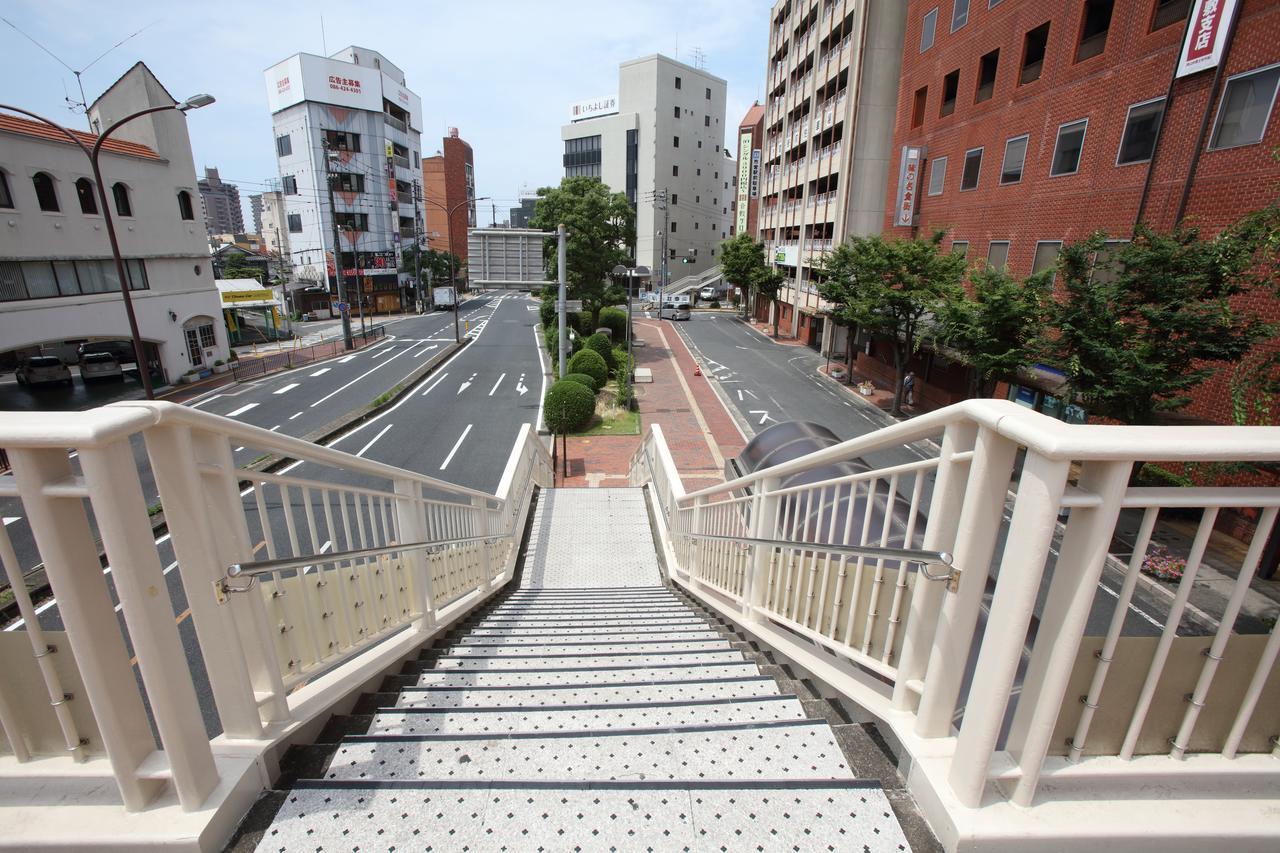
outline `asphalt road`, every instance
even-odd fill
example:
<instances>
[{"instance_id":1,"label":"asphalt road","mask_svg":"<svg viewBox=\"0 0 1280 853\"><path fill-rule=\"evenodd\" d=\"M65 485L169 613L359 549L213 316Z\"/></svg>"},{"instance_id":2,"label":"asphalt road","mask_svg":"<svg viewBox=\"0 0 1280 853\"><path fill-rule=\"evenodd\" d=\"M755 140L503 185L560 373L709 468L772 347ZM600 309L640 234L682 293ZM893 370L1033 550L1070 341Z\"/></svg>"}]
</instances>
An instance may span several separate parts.
<instances>
[{"instance_id":1,"label":"asphalt road","mask_svg":"<svg viewBox=\"0 0 1280 853\"><path fill-rule=\"evenodd\" d=\"M471 300L461 305L460 318L470 326L471 344L415 386L391 408L328 442L329 446L471 488L494 492L522 423L537 425L545 387L536 331L536 303L518 294L498 294ZM442 313L401 321L388 343L214 394L192 403L200 408L288 434L302 435L367 402L397 384L432 352L431 345L452 341L452 316ZM166 534L156 541L181 638L196 676L197 695L211 736L220 730L170 540ZM338 484L353 479L330 468L303 464L291 465L290 474ZM23 519L7 507L5 522L16 543L25 542L29 559L35 549ZM38 605L40 625L49 631L63 628L55 598ZM263 535L252 492L243 495L251 533L259 543ZM283 515L275 512L271 524L278 541L288 541ZM104 572L118 615L120 610L109 567ZM246 463L261 451L246 447L238 452ZM333 536L322 528L323 550L329 550ZM22 629L20 619L4 630Z\"/></svg>"}]
</instances>

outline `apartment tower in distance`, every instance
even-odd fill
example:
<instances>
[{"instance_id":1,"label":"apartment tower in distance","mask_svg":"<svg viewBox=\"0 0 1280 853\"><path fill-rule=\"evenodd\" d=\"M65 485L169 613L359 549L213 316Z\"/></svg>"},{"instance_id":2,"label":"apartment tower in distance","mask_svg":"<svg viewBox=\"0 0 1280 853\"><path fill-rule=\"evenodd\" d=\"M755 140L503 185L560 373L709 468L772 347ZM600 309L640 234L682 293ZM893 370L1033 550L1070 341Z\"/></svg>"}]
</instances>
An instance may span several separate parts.
<instances>
[{"instance_id":1,"label":"apartment tower in distance","mask_svg":"<svg viewBox=\"0 0 1280 853\"><path fill-rule=\"evenodd\" d=\"M726 81L702 70L656 54L620 65L618 92L572 105L571 122L562 127L565 176L598 177L615 192L624 193L636 209L636 262L653 270L655 284L661 271L664 212L658 193L667 193L669 225L667 242L670 281L714 267L720 242L728 236L734 192L734 161L724 152Z\"/></svg>"},{"instance_id":2,"label":"apartment tower in distance","mask_svg":"<svg viewBox=\"0 0 1280 853\"><path fill-rule=\"evenodd\" d=\"M755 236L758 230L758 220L763 136L764 108L757 100L748 110L739 124L737 143L737 177L736 202L734 222L730 230L731 234L746 233Z\"/></svg>"},{"instance_id":3,"label":"apartment tower in distance","mask_svg":"<svg viewBox=\"0 0 1280 853\"><path fill-rule=\"evenodd\" d=\"M205 167L205 177L197 181L201 200L208 235L245 232L242 210L238 186L221 181L217 168Z\"/></svg>"},{"instance_id":4,"label":"apartment tower in distance","mask_svg":"<svg viewBox=\"0 0 1280 853\"><path fill-rule=\"evenodd\" d=\"M1005 267L1018 279L1053 265L1062 245L1102 230L1118 241L1128 240L1139 221L1166 231L1180 221L1211 233L1275 201L1280 179L1280 123L1273 116L1280 76L1280 0L1077 0L1048 4L1034 0L1005 0L999 4L910 0L891 174L883 226L894 237L948 228L947 246L979 263ZM1083 418L1084 412L1052 396L1062 378L1038 371L1023 384L996 392L1055 416ZM930 406L939 406L967 396L963 370L925 360L916 368ZM1231 423L1230 371L1222 371L1197 391L1187 413L1208 420ZM1280 318L1280 299L1252 296L1252 308L1272 322ZM875 349L859 357L860 370L887 375Z\"/></svg>"},{"instance_id":5,"label":"apartment tower in distance","mask_svg":"<svg viewBox=\"0 0 1280 853\"><path fill-rule=\"evenodd\" d=\"M473 152L471 146L461 138L457 127L451 127L442 142L442 147L434 156L424 157L422 165L426 242L431 249L453 253L464 263L468 256L468 229L477 226L475 182Z\"/></svg>"},{"instance_id":6,"label":"apartment tower in distance","mask_svg":"<svg viewBox=\"0 0 1280 853\"><path fill-rule=\"evenodd\" d=\"M905 21L905 4L894 0L779 0L772 8L769 37L759 231L771 260L787 278L779 295L780 329L825 352L844 349L844 330L823 322L823 304L813 279L824 253L851 235L877 233L882 229ZM765 320L773 306L761 304L758 316Z\"/></svg>"},{"instance_id":7,"label":"apartment tower in distance","mask_svg":"<svg viewBox=\"0 0 1280 853\"><path fill-rule=\"evenodd\" d=\"M326 283L336 299L336 278L334 262L335 216L339 257L350 305L378 311L400 308L402 297L398 271L402 246L414 242L418 213L414 187L420 177L421 99L407 87L403 72L378 52L352 45L327 58L300 52L265 71L268 101L271 109L291 257L297 281L308 284ZM326 180L326 170L331 174L332 194Z\"/></svg>"}]
</instances>

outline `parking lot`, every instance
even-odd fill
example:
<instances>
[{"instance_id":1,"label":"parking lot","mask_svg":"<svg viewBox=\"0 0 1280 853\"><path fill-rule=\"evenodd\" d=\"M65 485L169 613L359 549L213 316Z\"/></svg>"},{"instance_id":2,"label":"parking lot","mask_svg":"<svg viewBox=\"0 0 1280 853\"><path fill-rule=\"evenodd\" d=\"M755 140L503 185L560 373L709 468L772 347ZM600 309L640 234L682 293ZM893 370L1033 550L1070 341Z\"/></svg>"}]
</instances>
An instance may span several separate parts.
<instances>
[{"instance_id":1,"label":"parking lot","mask_svg":"<svg viewBox=\"0 0 1280 853\"><path fill-rule=\"evenodd\" d=\"M101 380L84 382L80 375L79 367L73 364L68 366L73 379L71 387L63 385L26 386L18 384L12 371L0 372L0 411L73 411L91 408L119 400L140 398L144 393L135 364L124 365L124 380Z\"/></svg>"}]
</instances>

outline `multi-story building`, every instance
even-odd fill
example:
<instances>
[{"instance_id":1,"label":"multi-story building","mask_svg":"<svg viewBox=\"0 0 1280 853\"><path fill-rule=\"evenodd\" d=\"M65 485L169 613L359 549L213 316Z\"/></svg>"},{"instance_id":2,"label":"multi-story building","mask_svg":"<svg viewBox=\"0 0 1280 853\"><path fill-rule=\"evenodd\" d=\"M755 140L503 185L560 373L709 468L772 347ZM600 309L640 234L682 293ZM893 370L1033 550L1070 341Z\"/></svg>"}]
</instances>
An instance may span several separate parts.
<instances>
[{"instance_id":1,"label":"multi-story building","mask_svg":"<svg viewBox=\"0 0 1280 853\"><path fill-rule=\"evenodd\" d=\"M509 223L511 228L527 228L530 220L534 215L537 199L535 198L521 198L519 207L510 208L509 215Z\"/></svg>"},{"instance_id":2,"label":"multi-story building","mask_svg":"<svg viewBox=\"0 0 1280 853\"><path fill-rule=\"evenodd\" d=\"M288 222L284 194L280 191L270 191L258 196L261 207L261 234L266 251L285 260L286 264L291 256Z\"/></svg>"},{"instance_id":3,"label":"multi-story building","mask_svg":"<svg viewBox=\"0 0 1280 853\"><path fill-rule=\"evenodd\" d=\"M636 264L650 267L656 277L662 268L664 217L668 223L666 241L670 280L715 266L718 246L729 234L735 163L724 153L726 81L705 71L656 54L620 64L618 93L573 104L570 123L562 126L565 176L598 177L615 192L624 193L636 209Z\"/></svg>"},{"instance_id":4,"label":"multi-story building","mask_svg":"<svg viewBox=\"0 0 1280 853\"><path fill-rule=\"evenodd\" d=\"M455 254L464 264L468 256L468 229L476 226L477 222L473 151L470 145L460 137L458 129L452 126L442 141L442 148L433 156L423 158L423 189L427 242L430 248Z\"/></svg>"},{"instance_id":5,"label":"multi-story building","mask_svg":"<svg viewBox=\"0 0 1280 853\"><path fill-rule=\"evenodd\" d=\"M401 307L399 264L402 245L414 242L419 214L414 192L421 166L421 99L407 88L403 72L378 52L351 45L328 57L298 53L265 71L268 100L272 115L289 244L295 278L310 285L323 281L337 297L336 255L341 267L349 303L354 306L357 299L376 311Z\"/></svg>"},{"instance_id":6,"label":"multi-story building","mask_svg":"<svg viewBox=\"0 0 1280 853\"><path fill-rule=\"evenodd\" d=\"M1198 0L1076 0L1048 5L1031 0L1007 0L997 4L911 0L909 8L892 165L895 179L886 194L885 229L896 236L947 228L950 248L1023 277L1051 265L1062 245L1100 230L1125 241L1140 221L1163 231L1180 221L1213 231L1275 200L1280 182L1280 124L1272 116L1280 75L1280 0L1211 3ZM1208 419L1227 420L1231 410L1225 375L1203 387L1188 411ZM923 364L918 372L934 405L964 394L957 378ZM1012 396L1033 405L1063 408L1038 388L1012 388ZM1280 319L1280 302L1268 297L1253 305L1270 320ZM1237 9L1234 29L1222 15Z\"/></svg>"},{"instance_id":7,"label":"multi-story building","mask_svg":"<svg viewBox=\"0 0 1280 853\"><path fill-rule=\"evenodd\" d=\"M813 277L824 253L851 235L877 233L882 229L905 20L905 6L894 0L780 0L772 6L769 35L759 233L786 282L779 295L781 330L825 351L844 348L844 331L824 322L824 304L817 293ZM771 303L756 306L762 320L774 309Z\"/></svg>"},{"instance_id":8,"label":"multi-story building","mask_svg":"<svg viewBox=\"0 0 1280 853\"><path fill-rule=\"evenodd\" d=\"M250 194L248 198L250 206L253 223L254 232L261 234L263 227L263 203L262 194Z\"/></svg>"},{"instance_id":9,"label":"multi-story building","mask_svg":"<svg viewBox=\"0 0 1280 853\"><path fill-rule=\"evenodd\" d=\"M245 231L239 191L236 185L222 182L217 168L205 167L205 177L199 180L198 184L207 232L210 236L218 234L241 233Z\"/></svg>"},{"instance_id":10,"label":"multi-story building","mask_svg":"<svg viewBox=\"0 0 1280 853\"><path fill-rule=\"evenodd\" d=\"M131 334L90 162L81 149L47 125L5 115L0 118L0 212L7 227L0 231L0 350L28 355L45 351L74 359L75 343L87 340L130 340ZM127 122L104 143L100 161L141 338L153 375L172 382L189 370L227 357L227 339L210 261L208 237L197 217L197 181L185 117L178 110L165 110ZM138 62L89 107L93 127L105 127L136 111L176 103L146 66ZM92 147L95 137L79 132L80 141Z\"/></svg>"},{"instance_id":11,"label":"multi-story building","mask_svg":"<svg viewBox=\"0 0 1280 853\"><path fill-rule=\"evenodd\" d=\"M734 224L730 227L731 234L746 233L754 236L758 230L759 197L764 131L763 125L765 108L755 101L739 123L737 149L737 186Z\"/></svg>"}]
</instances>

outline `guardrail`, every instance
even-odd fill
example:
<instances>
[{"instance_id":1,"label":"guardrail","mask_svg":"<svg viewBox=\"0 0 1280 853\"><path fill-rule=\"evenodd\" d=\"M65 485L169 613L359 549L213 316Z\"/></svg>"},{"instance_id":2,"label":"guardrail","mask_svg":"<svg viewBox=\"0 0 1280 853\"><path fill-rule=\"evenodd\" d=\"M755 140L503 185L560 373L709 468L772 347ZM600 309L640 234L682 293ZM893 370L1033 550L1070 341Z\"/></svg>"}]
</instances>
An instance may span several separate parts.
<instances>
[{"instance_id":1,"label":"guardrail","mask_svg":"<svg viewBox=\"0 0 1280 853\"><path fill-rule=\"evenodd\" d=\"M0 479L0 495L20 497L56 600L59 631L44 623L20 583L14 583L26 630L0 632L6 664L0 675L0 783L44 786L74 805L84 788L71 777L114 779L125 811L151 810L170 797L182 811L213 815L228 797L251 795L264 783L253 766L263 755L510 580L534 488L551 484L551 457L529 426L521 429L496 493L488 494L171 403L126 402L84 412L3 413L0 437L14 471ZM166 511L168 536L154 538L130 441L141 437ZM277 473L249 472L234 463L232 446L244 446L296 460ZM231 564L253 565L260 553L270 562L251 594L229 595L226 571ZM206 731L196 691L206 678L222 734L212 740ZM5 529L0 526L0 561L11 579L20 582L20 568ZM186 652L178 624L190 618L199 655ZM103 573L93 531L95 522L110 568ZM165 577L176 568L181 590L171 589ZM89 765L68 778L67 760Z\"/></svg>"},{"instance_id":2,"label":"guardrail","mask_svg":"<svg viewBox=\"0 0 1280 853\"><path fill-rule=\"evenodd\" d=\"M316 344L286 350L260 357L238 359L231 362L232 374L237 381L268 374L279 370L296 367L339 355L346 350L342 336ZM359 349L383 339L387 333L383 325L375 325L363 331L352 329L353 349Z\"/></svg>"},{"instance_id":3,"label":"guardrail","mask_svg":"<svg viewBox=\"0 0 1280 853\"><path fill-rule=\"evenodd\" d=\"M1280 505L1280 488L1151 488L1129 485L1134 462L1280 461L1280 427L1149 427L1068 425L1005 401L982 400L951 406L720 485L685 493L659 427L653 425L632 461L632 483L649 486L673 579L888 722L913 756L915 784L927 787L941 824L957 825L956 814L1002 798L1022 807L1092 795L1105 784L1108 797L1142 799L1152 778L1169 797L1215 791L1246 801L1280 785L1277 715L1264 711L1276 688L1280 633L1273 627L1251 634L1236 623ZM1188 602L1220 509L1252 508L1258 526L1209 635L1187 623ZM1164 596L1151 636L1136 636L1126 623L1160 513L1189 509L1201 513L1180 582ZM843 546L921 550L953 554L955 570L949 584L920 583L922 573L899 554L853 555ZM926 441L937 441L941 451L918 460L818 478L818 469ZM1133 535L1122 560L1108 559L1122 518ZM1121 580L1102 589L1099 584L1106 564ZM1091 610L1107 629L1086 637ZM1128 768L1140 756L1142 771Z\"/></svg>"}]
</instances>

